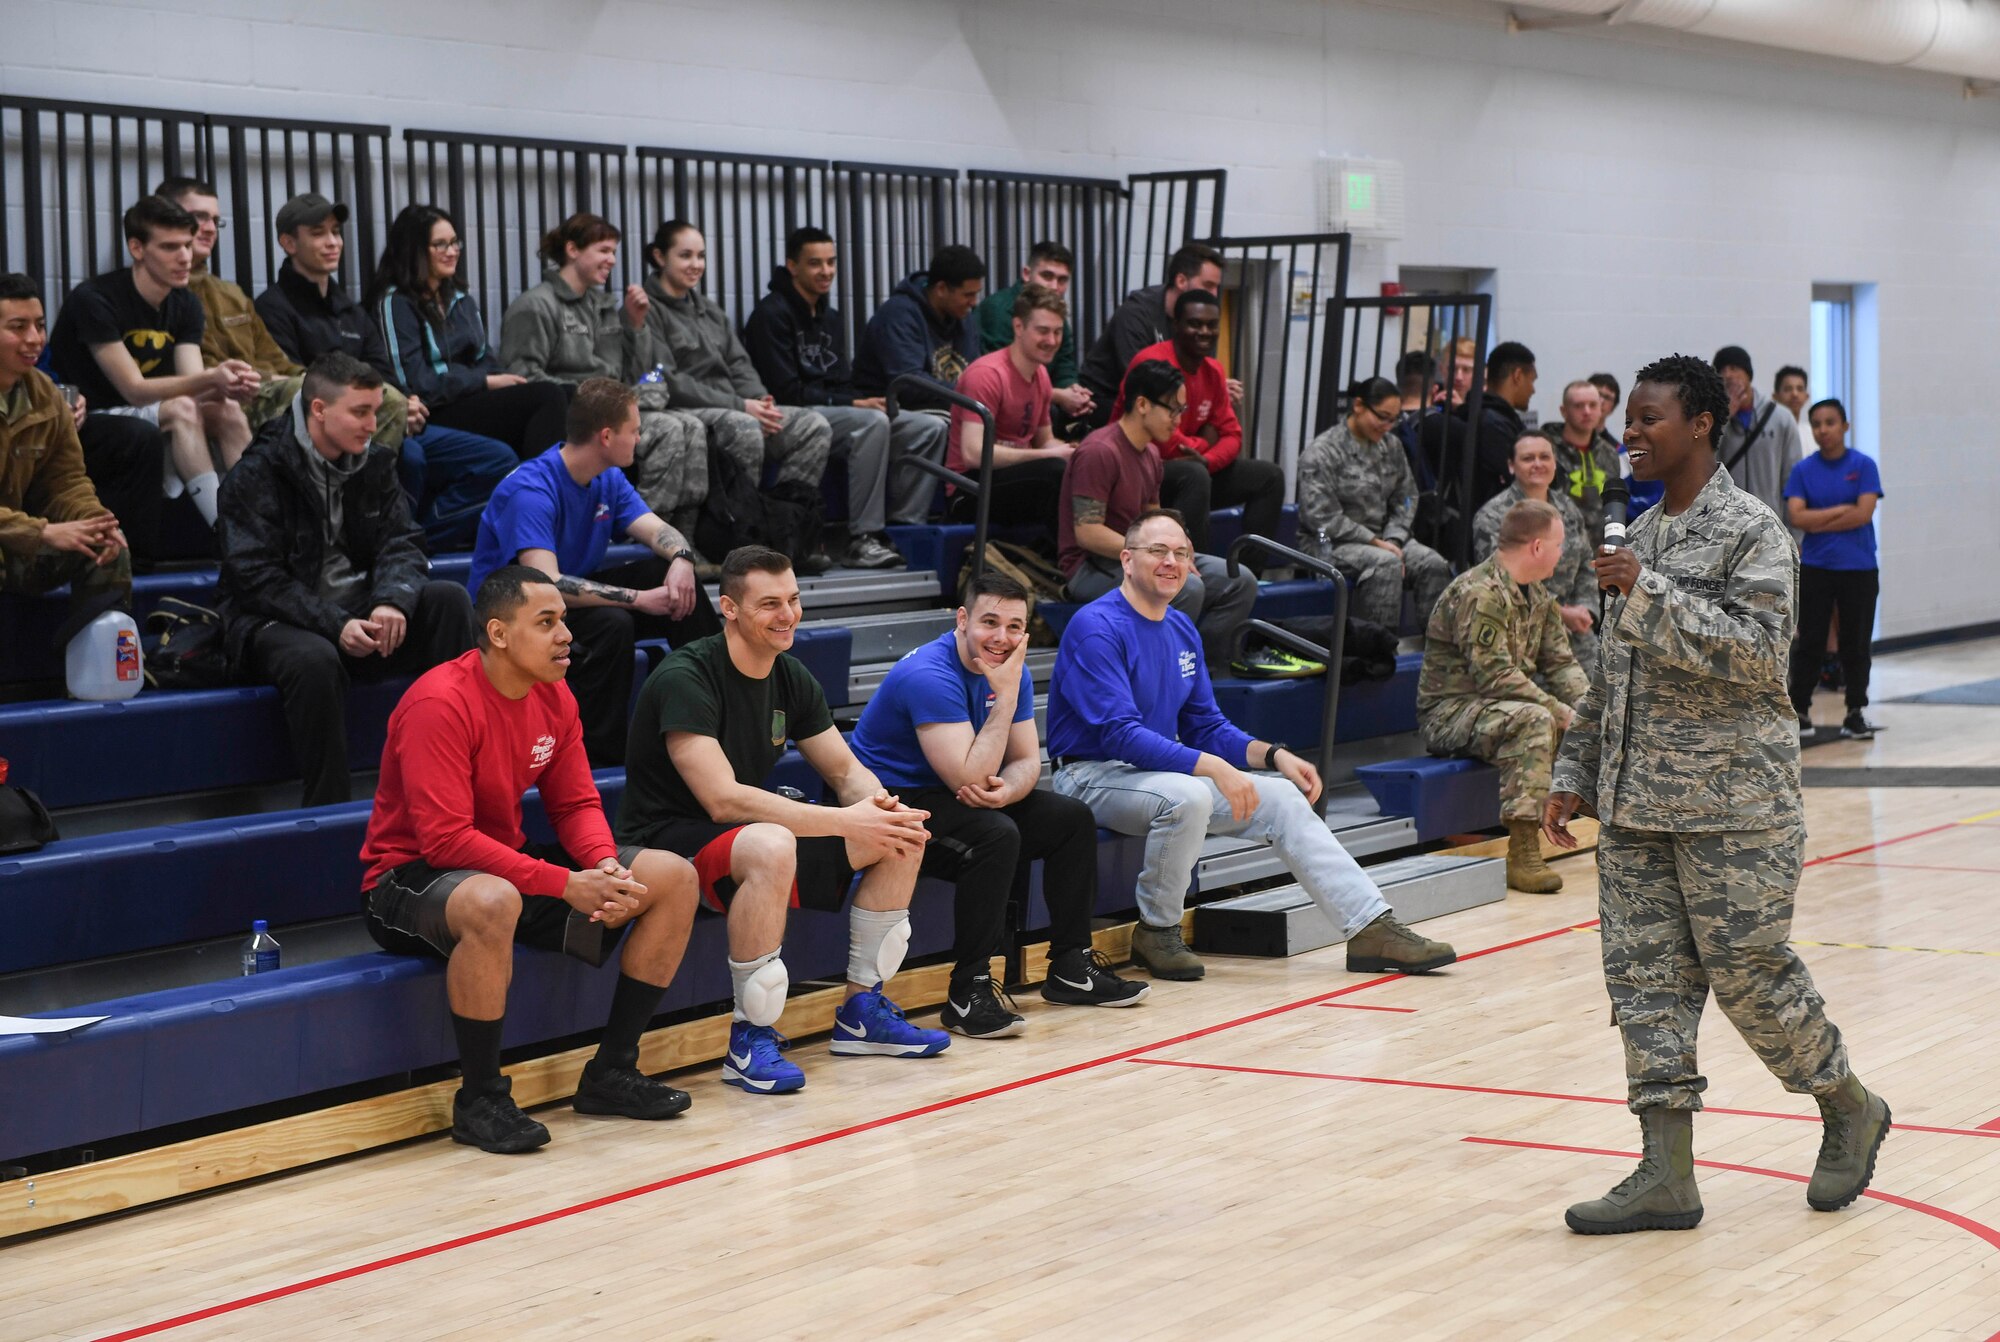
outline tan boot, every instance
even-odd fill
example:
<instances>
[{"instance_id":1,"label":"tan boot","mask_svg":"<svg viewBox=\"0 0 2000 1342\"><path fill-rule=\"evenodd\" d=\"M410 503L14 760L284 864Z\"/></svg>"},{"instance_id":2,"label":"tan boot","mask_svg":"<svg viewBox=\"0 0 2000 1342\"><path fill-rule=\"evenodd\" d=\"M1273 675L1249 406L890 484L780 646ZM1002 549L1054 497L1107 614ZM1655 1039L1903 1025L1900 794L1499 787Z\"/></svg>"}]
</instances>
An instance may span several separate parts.
<instances>
[{"instance_id":1,"label":"tan boot","mask_svg":"<svg viewBox=\"0 0 2000 1342\"><path fill-rule=\"evenodd\" d=\"M1547 866L1541 854L1538 822L1533 819L1507 819L1509 843L1506 865L1507 884L1514 889L1527 893L1544 894L1560 891L1563 886L1562 877Z\"/></svg>"},{"instance_id":2,"label":"tan boot","mask_svg":"<svg viewBox=\"0 0 2000 1342\"><path fill-rule=\"evenodd\" d=\"M1346 945L1347 969L1352 972L1371 973L1424 973L1454 963L1457 957L1453 946L1422 937L1396 919L1391 912L1386 911L1349 939Z\"/></svg>"}]
</instances>

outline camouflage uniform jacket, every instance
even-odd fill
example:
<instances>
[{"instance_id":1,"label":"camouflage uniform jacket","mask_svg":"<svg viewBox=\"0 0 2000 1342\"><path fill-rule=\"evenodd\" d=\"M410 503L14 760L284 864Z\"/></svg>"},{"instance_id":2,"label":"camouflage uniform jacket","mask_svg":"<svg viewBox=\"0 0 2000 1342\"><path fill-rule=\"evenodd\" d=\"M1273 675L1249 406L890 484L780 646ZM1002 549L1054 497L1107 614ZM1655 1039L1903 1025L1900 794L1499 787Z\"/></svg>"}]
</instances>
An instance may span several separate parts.
<instances>
[{"instance_id":1,"label":"camouflage uniform jacket","mask_svg":"<svg viewBox=\"0 0 2000 1342\"><path fill-rule=\"evenodd\" d=\"M1556 572L1543 584L1560 605L1585 605L1596 611L1598 590L1596 575L1591 568L1592 544L1586 532L1586 522L1573 498L1552 488L1548 499L1561 516L1564 527L1564 546ZM1497 550L1500 525L1507 512L1525 497L1518 481L1480 507L1473 521L1473 554L1476 560L1486 560Z\"/></svg>"},{"instance_id":2,"label":"camouflage uniform jacket","mask_svg":"<svg viewBox=\"0 0 2000 1342\"><path fill-rule=\"evenodd\" d=\"M1418 720L1428 746L1455 750L1469 740L1479 713L1495 701L1531 702L1556 712L1585 698L1590 679L1575 659L1553 595L1541 584L1518 585L1494 556L1451 581L1438 601L1428 623L1417 701ZM1534 677L1543 676L1554 692L1541 689Z\"/></svg>"},{"instance_id":3,"label":"camouflage uniform jacket","mask_svg":"<svg viewBox=\"0 0 2000 1342\"><path fill-rule=\"evenodd\" d=\"M1585 797L1604 822L1632 829L1664 831L1743 831L1791 826L1802 822L1798 743L1785 681L1794 629L1798 554L1785 527L1754 495L1742 491L1720 467L1684 513L1672 518L1656 507L1637 517L1629 540L1643 568L1633 593L1615 601L1603 633L1601 677L1579 707L1554 769L1553 788Z\"/></svg>"},{"instance_id":4,"label":"camouflage uniform jacket","mask_svg":"<svg viewBox=\"0 0 2000 1342\"><path fill-rule=\"evenodd\" d=\"M1365 544L1379 537L1399 544L1410 539L1417 494L1413 473L1400 439L1390 432L1371 444L1354 435L1344 419L1308 444L1298 462L1297 489L1301 536L1309 550L1322 540L1321 550L1344 544Z\"/></svg>"}]
</instances>

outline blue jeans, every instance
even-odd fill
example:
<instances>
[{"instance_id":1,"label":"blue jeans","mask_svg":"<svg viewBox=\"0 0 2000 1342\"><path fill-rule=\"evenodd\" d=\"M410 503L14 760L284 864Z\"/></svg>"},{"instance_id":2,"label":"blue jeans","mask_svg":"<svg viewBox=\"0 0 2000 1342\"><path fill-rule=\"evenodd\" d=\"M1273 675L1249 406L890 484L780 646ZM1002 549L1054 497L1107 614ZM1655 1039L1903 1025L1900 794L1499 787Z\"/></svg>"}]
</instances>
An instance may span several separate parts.
<instances>
[{"instance_id":1,"label":"blue jeans","mask_svg":"<svg viewBox=\"0 0 2000 1342\"><path fill-rule=\"evenodd\" d=\"M1193 868L1207 836L1242 836L1268 842L1330 922L1349 938L1390 909L1377 887L1337 840L1294 784L1275 772L1249 772L1259 803L1249 817L1238 822L1215 782L1188 774L1142 770L1118 760L1071 762L1055 772L1052 783L1058 795L1076 798L1090 807L1099 825L1118 833L1145 837L1144 862L1133 893L1143 921L1154 926L1178 926L1184 911Z\"/></svg>"},{"instance_id":2,"label":"blue jeans","mask_svg":"<svg viewBox=\"0 0 2000 1342\"><path fill-rule=\"evenodd\" d=\"M433 548L469 548L475 536L479 514L496 486L520 461L511 447L496 439L465 431L432 425L417 435L406 436L400 449L399 479L410 500L413 518L423 528Z\"/></svg>"}]
</instances>

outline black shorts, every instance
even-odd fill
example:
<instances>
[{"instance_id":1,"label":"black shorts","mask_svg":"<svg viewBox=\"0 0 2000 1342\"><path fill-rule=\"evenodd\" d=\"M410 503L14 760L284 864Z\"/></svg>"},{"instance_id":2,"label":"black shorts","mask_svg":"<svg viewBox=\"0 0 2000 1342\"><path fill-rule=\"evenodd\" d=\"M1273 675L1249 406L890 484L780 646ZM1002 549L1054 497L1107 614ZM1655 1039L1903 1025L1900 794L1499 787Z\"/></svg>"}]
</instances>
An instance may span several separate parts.
<instances>
[{"instance_id":1,"label":"black shorts","mask_svg":"<svg viewBox=\"0 0 2000 1342\"><path fill-rule=\"evenodd\" d=\"M377 944L391 953L448 959L457 942L448 925L446 907L451 894L464 880L487 873L466 869L440 870L419 859L394 868L362 896L364 924ZM602 965L624 933L625 925L609 929L559 898L525 895L513 938L517 944L570 955L592 965ZM525 855L574 870L582 867L559 844L530 842L521 850ZM618 862L629 869L643 849L637 845L618 848Z\"/></svg>"},{"instance_id":2,"label":"black shorts","mask_svg":"<svg viewBox=\"0 0 2000 1342\"><path fill-rule=\"evenodd\" d=\"M646 832L647 845L679 854L692 862L698 877L702 904L714 912L725 912L738 887L731 873L733 840L744 824L678 819L662 822ZM797 865L789 905L832 912L842 907L853 881L854 869L848 864L845 840L834 835L797 838Z\"/></svg>"}]
</instances>

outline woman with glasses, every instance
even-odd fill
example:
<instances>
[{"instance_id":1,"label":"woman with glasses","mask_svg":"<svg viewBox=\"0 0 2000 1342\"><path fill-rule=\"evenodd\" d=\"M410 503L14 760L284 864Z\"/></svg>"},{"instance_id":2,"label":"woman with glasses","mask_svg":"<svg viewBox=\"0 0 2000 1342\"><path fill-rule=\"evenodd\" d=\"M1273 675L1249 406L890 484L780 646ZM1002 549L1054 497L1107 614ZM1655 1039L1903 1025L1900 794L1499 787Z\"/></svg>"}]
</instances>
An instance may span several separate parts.
<instances>
[{"instance_id":1,"label":"woman with glasses","mask_svg":"<svg viewBox=\"0 0 2000 1342\"><path fill-rule=\"evenodd\" d=\"M504 371L488 343L485 322L462 277L463 240L449 213L431 205L410 205L397 215L365 300L388 344L395 379L406 394L419 395L430 409L430 423L500 439L525 460L563 441L570 387L558 382L534 382Z\"/></svg>"},{"instance_id":2,"label":"woman with glasses","mask_svg":"<svg viewBox=\"0 0 2000 1342\"><path fill-rule=\"evenodd\" d=\"M1301 547L1333 563L1354 585L1349 615L1374 622L1394 633L1400 630L1403 591L1410 588L1415 596L1417 629L1423 628L1436 601L1452 577L1448 561L1410 536L1417 492L1413 473L1401 442L1392 432L1401 411L1401 394L1395 382L1375 376L1354 385L1350 393L1351 408L1345 419L1313 440L1300 455L1297 478Z\"/></svg>"}]
</instances>

